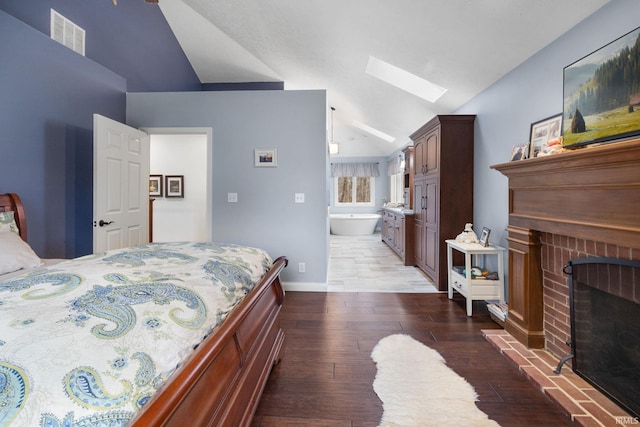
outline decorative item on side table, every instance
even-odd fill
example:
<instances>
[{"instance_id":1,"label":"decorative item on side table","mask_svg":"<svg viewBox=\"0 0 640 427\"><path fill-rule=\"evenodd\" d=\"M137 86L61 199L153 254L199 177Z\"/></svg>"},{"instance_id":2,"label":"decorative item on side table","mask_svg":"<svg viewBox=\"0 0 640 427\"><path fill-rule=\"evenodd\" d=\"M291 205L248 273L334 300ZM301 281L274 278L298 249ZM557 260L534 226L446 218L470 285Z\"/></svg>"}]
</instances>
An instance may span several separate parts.
<instances>
[{"instance_id":1,"label":"decorative item on side table","mask_svg":"<svg viewBox=\"0 0 640 427\"><path fill-rule=\"evenodd\" d=\"M254 150L254 165L257 167L277 167L277 149L273 148L258 148Z\"/></svg>"},{"instance_id":2,"label":"decorative item on side table","mask_svg":"<svg viewBox=\"0 0 640 427\"><path fill-rule=\"evenodd\" d=\"M170 198L184 198L184 175L168 175L165 177L166 183L166 193L165 197Z\"/></svg>"},{"instance_id":3,"label":"decorative item on side table","mask_svg":"<svg viewBox=\"0 0 640 427\"><path fill-rule=\"evenodd\" d=\"M473 229L473 224L471 223L466 223L463 232L459 234L456 238L456 241L462 243L477 243L478 239L476 234Z\"/></svg>"},{"instance_id":4,"label":"decorative item on side table","mask_svg":"<svg viewBox=\"0 0 640 427\"><path fill-rule=\"evenodd\" d=\"M528 144L523 144L514 146L511 154L510 161L517 161L527 159L529 156L529 144L527 143Z\"/></svg>"},{"instance_id":5,"label":"decorative item on side table","mask_svg":"<svg viewBox=\"0 0 640 427\"><path fill-rule=\"evenodd\" d=\"M149 196L163 197L163 175L150 175L149 180Z\"/></svg>"},{"instance_id":6,"label":"decorative item on side table","mask_svg":"<svg viewBox=\"0 0 640 427\"><path fill-rule=\"evenodd\" d=\"M531 124L530 133L530 150L529 157L532 158L561 151L562 146L561 139L562 114L558 114Z\"/></svg>"},{"instance_id":7,"label":"decorative item on side table","mask_svg":"<svg viewBox=\"0 0 640 427\"><path fill-rule=\"evenodd\" d=\"M478 242L483 246L486 247L489 245L489 241L490 229L486 227L483 227L482 231L481 236Z\"/></svg>"}]
</instances>

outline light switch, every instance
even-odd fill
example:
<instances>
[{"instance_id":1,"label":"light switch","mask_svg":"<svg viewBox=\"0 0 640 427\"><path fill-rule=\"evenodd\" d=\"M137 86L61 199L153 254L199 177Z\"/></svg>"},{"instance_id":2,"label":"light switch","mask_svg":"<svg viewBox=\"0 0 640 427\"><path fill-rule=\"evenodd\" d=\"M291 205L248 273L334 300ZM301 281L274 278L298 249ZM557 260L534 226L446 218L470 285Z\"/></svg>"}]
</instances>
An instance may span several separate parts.
<instances>
[{"instance_id":1,"label":"light switch","mask_svg":"<svg viewBox=\"0 0 640 427\"><path fill-rule=\"evenodd\" d=\"M234 203L238 202L238 194L236 193L228 193L228 202L230 203Z\"/></svg>"},{"instance_id":2,"label":"light switch","mask_svg":"<svg viewBox=\"0 0 640 427\"><path fill-rule=\"evenodd\" d=\"M295 203L304 203L305 201L305 194L303 193L295 193Z\"/></svg>"}]
</instances>

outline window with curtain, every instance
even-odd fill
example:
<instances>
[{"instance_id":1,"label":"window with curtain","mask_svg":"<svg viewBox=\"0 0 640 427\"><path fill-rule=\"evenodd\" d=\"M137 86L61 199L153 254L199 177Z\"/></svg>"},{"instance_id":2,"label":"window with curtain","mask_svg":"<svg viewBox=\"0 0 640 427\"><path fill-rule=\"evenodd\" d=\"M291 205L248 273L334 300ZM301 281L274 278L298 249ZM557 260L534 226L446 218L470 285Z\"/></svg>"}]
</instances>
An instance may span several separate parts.
<instances>
[{"instance_id":1,"label":"window with curtain","mask_svg":"<svg viewBox=\"0 0 640 427\"><path fill-rule=\"evenodd\" d=\"M402 155L400 155L389 162L388 169L390 196L390 203L404 203L404 160Z\"/></svg>"},{"instance_id":2,"label":"window with curtain","mask_svg":"<svg viewBox=\"0 0 640 427\"><path fill-rule=\"evenodd\" d=\"M377 163L337 163L332 165L332 170L331 174L334 179L335 186L334 191L334 205L339 206L375 206L375 177L379 176L378 166Z\"/></svg>"}]
</instances>

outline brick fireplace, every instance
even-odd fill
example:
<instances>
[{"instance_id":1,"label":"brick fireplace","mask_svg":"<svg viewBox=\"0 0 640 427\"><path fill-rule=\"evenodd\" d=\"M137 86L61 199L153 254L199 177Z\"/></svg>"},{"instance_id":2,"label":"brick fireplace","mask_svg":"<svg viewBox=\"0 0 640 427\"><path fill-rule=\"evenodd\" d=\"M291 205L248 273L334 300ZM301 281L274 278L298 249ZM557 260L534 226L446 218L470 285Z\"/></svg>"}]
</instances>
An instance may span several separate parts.
<instances>
[{"instance_id":1,"label":"brick fireplace","mask_svg":"<svg viewBox=\"0 0 640 427\"><path fill-rule=\"evenodd\" d=\"M565 344L571 338L569 304L569 291L568 276L563 273L563 267L572 259L596 257L604 257L631 260L640 260L640 250L622 246L548 233L542 233L540 238L541 242L541 263L543 282L543 313L544 321L543 325L546 350L560 358L570 352L570 348ZM627 288L625 292L632 293L631 297L640 304L640 291Z\"/></svg>"},{"instance_id":2,"label":"brick fireplace","mask_svg":"<svg viewBox=\"0 0 640 427\"><path fill-rule=\"evenodd\" d=\"M562 356L570 352L565 343L570 337L568 277L561 271L569 259L587 256L605 256L640 260L640 138L576 150L553 155L491 166L509 178L509 222L508 231L509 311L504 329L528 348L545 348L556 356Z\"/></svg>"},{"instance_id":3,"label":"brick fireplace","mask_svg":"<svg viewBox=\"0 0 640 427\"><path fill-rule=\"evenodd\" d=\"M569 277L562 269L573 258L605 257L640 261L640 138L576 150L553 155L491 166L509 178L508 277L509 312L505 324L505 331L488 331L488 339L549 397L563 407L576 423L583 426L637 423L638 419L630 416L566 367L559 376L552 371L558 360L572 351L565 343L571 339ZM640 290L634 290L633 301L640 301Z\"/></svg>"}]
</instances>

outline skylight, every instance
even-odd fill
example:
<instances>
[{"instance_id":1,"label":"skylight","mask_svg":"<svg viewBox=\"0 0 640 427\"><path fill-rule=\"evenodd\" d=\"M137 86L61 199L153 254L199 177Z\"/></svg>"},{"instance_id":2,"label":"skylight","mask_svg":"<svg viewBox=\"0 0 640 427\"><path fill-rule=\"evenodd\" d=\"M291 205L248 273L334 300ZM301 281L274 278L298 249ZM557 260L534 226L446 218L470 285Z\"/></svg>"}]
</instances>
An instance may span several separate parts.
<instances>
[{"instance_id":1,"label":"skylight","mask_svg":"<svg viewBox=\"0 0 640 427\"><path fill-rule=\"evenodd\" d=\"M395 141L396 138L376 129L369 126L360 122L354 120L352 124L356 127L368 133L384 140L391 143L391 142Z\"/></svg>"},{"instance_id":2,"label":"skylight","mask_svg":"<svg viewBox=\"0 0 640 427\"><path fill-rule=\"evenodd\" d=\"M366 70L367 73L384 81L430 102L434 103L448 90L433 83L374 57L370 55Z\"/></svg>"}]
</instances>

